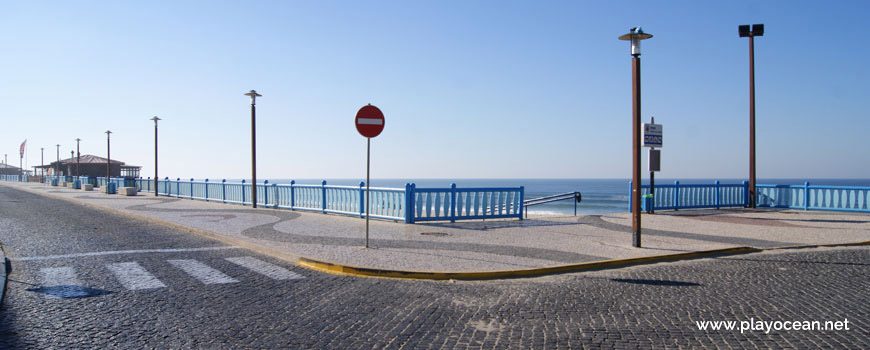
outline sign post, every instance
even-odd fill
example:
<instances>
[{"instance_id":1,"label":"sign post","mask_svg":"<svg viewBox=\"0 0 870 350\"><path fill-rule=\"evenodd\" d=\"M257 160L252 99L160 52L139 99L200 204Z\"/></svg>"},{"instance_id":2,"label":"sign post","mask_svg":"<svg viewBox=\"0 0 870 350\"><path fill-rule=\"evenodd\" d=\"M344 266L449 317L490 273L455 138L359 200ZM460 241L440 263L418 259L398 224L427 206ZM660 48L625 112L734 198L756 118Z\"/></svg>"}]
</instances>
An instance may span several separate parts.
<instances>
[{"instance_id":1,"label":"sign post","mask_svg":"<svg viewBox=\"0 0 870 350\"><path fill-rule=\"evenodd\" d=\"M645 123L644 128L643 147L649 147L648 160L648 165L650 173L650 191L648 195L649 201L647 207L647 214L654 214L654 173L660 170L660 150L654 149L657 147L662 147L663 143L662 125L654 123L654 117L651 117L650 123Z\"/></svg>"},{"instance_id":2,"label":"sign post","mask_svg":"<svg viewBox=\"0 0 870 350\"><path fill-rule=\"evenodd\" d=\"M371 138L378 136L383 130L385 122L384 116L380 109L370 104L368 104L360 109L356 115L355 124L357 131L363 136L367 138L367 164L366 187L366 196L367 198L365 211L366 215L366 226L365 247L369 248L369 227L371 200L369 191L370 187L370 142Z\"/></svg>"}]
</instances>

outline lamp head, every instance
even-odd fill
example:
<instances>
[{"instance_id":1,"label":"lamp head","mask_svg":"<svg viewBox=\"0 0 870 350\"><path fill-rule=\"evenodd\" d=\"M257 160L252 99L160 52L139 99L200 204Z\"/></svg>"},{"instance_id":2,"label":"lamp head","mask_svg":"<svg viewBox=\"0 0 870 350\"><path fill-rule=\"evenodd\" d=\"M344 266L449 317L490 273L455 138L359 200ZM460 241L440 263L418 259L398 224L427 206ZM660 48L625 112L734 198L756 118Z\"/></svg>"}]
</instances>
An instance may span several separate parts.
<instances>
[{"instance_id":1,"label":"lamp head","mask_svg":"<svg viewBox=\"0 0 870 350\"><path fill-rule=\"evenodd\" d=\"M254 105L255 105L256 97L258 97L263 96L259 94L254 90L249 90L251 91L243 95L250 96L251 98L251 104Z\"/></svg>"},{"instance_id":2,"label":"lamp head","mask_svg":"<svg viewBox=\"0 0 870 350\"><path fill-rule=\"evenodd\" d=\"M738 28L739 37L748 37L763 36L764 32L764 24L753 24L752 26L748 25L739 25Z\"/></svg>"},{"instance_id":3,"label":"lamp head","mask_svg":"<svg viewBox=\"0 0 870 350\"><path fill-rule=\"evenodd\" d=\"M156 126L158 124L156 123L160 120L162 120L156 116L155 116L149 120L153 120L155 123Z\"/></svg>"},{"instance_id":4,"label":"lamp head","mask_svg":"<svg viewBox=\"0 0 870 350\"><path fill-rule=\"evenodd\" d=\"M752 27L752 35L755 36L763 36L764 32L764 25L762 24L753 24Z\"/></svg>"},{"instance_id":5,"label":"lamp head","mask_svg":"<svg viewBox=\"0 0 870 350\"><path fill-rule=\"evenodd\" d=\"M640 41L653 37L653 35L648 33L643 32L642 28L640 26L634 27L629 30L629 33L617 37L621 40L626 40L631 42L631 56L639 56L641 53L640 45Z\"/></svg>"}]
</instances>

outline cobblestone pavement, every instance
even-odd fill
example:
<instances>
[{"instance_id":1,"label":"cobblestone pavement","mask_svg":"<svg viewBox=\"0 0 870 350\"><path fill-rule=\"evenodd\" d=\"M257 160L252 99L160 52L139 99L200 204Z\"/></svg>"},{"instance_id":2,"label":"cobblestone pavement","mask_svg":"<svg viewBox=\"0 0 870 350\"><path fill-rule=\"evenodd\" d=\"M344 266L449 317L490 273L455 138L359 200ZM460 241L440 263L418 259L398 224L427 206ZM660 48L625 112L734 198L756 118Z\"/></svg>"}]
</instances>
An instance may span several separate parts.
<instances>
[{"instance_id":1,"label":"cobblestone pavement","mask_svg":"<svg viewBox=\"0 0 870 350\"><path fill-rule=\"evenodd\" d=\"M186 233L7 188L0 188L0 239L8 249L13 266L6 302L0 311L0 349L144 348L261 349L290 348L317 349L445 349L698 348L829 348L870 349L870 304L866 303L870 284L870 247L788 250L642 266L624 269L524 279L476 282L438 282L356 278L328 275L302 269L285 262ZM849 330L811 331L780 331L698 330L696 321L838 321L849 320Z\"/></svg>"}]
</instances>

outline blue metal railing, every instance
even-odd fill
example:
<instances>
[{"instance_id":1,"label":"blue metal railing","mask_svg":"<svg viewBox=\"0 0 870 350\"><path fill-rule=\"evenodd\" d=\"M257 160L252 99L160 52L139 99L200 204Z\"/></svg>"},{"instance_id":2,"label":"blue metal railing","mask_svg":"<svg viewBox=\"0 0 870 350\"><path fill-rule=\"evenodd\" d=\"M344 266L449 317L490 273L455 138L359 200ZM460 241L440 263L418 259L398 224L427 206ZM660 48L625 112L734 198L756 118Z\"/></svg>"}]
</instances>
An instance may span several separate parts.
<instances>
[{"instance_id":1,"label":"blue metal railing","mask_svg":"<svg viewBox=\"0 0 870 350\"><path fill-rule=\"evenodd\" d=\"M509 218L517 218L522 220L524 192L524 187L512 188L457 188L455 183L449 188L418 188L413 184L408 184L405 191L408 199L407 207L412 209L412 215L408 215L406 222L411 223L422 221L449 220L451 221L471 219Z\"/></svg>"},{"instance_id":2,"label":"blue metal railing","mask_svg":"<svg viewBox=\"0 0 870 350\"><path fill-rule=\"evenodd\" d=\"M844 211L851 212L870 212L870 187L838 186L814 186L805 181L804 185L756 185L757 207L768 207L813 210Z\"/></svg>"},{"instance_id":3,"label":"blue metal railing","mask_svg":"<svg viewBox=\"0 0 870 350\"><path fill-rule=\"evenodd\" d=\"M641 185L641 209L645 211L650 205L654 209L673 210L686 209L736 207L746 207L748 182L744 181L740 184L722 184L717 180L712 184L680 184L678 180L671 184L656 184L652 198L648 198L650 185ZM631 204L631 189L629 195L629 205Z\"/></svg>"},{"instance_id":4,"label":"blue metal railing","mask_svg":"<svg viewBox=\"0 0 870 350\"><path fill-rule=\"evenodd\" d=\"M870 187L840 186L812 186L806 181L804 185L782 185L760 184L756 185L756 207L763 207L829 211L870 212ZM681 209L739 207L747 207L749 200L748 182L744 181L740 184L721 184L718 180L711 184L680 184L678 180L671 184L656 184L653 198L647 198L649 191L649 185L642 185L642 195L645 199L641 201L642 210L646 210L651 204L653 209ZM629 190L629 205L632 197L631 189Z\"/></svg>"},{"instance_id":5,"label":"blue metal railing","mask_svg":"<svg viewBox=\"0 0 870 350\"><path fill-rule=\"evenodd\" d=\"M416 184L406 184L405 188L370 188L371 201L370 216L374 218L403 221L410 224L419 221L501 218L522 218L524 188L457 188L455 184L448 188L416 188ZM259 206L365 217L367 200L364 181L357 186L332 186L323 181L319 185L307 184L296 184L294 180L289 184L270 184L266 181L256 185ZM153 192L156 186L159 194L173 197L247 205L251 204L251 185L243 180L239 183L201 181L164 178L155 186L153 179L135 179L135 186L139 191Z\"/></svg>"}]
</instances>

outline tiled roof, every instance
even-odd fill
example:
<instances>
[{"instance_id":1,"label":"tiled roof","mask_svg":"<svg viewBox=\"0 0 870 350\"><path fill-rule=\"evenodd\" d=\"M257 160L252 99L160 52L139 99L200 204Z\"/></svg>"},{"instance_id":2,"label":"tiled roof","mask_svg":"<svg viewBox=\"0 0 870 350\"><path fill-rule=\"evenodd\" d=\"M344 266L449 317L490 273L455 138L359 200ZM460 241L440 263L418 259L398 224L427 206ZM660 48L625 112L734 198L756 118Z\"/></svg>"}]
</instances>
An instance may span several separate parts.
<instances>
[{"instance_id":1,"label":"tiled roof","mask_svg":"<svg viewBox=\"0 0 870 350\"><path fill-rule=\"evenodd\" d=\"M82 154L79 163L82 164L106 164L106 158L96 156L92 155ZM69 158L60 160L61 164L73 163L77 163L76 157ZM114 164L119 164L124 165L125 163L112 158L111 163Z\"/></svg>"}]
</instances>

